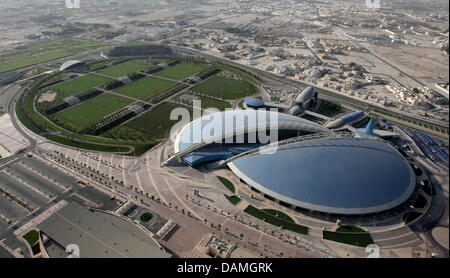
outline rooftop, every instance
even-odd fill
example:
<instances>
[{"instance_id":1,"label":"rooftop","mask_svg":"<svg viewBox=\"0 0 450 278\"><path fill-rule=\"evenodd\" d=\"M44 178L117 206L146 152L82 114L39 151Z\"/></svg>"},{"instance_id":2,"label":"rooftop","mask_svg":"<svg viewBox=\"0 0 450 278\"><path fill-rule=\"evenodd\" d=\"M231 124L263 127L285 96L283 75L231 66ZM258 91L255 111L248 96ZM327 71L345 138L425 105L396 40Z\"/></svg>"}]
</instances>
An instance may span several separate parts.
<instances>
[{"instance_id":1,"label":"rooftop","mask_svg":"<svg viewBox=\"0 0 450 278\"><path fill-rule=\"evenodd\" d=\"M399 205L408 199L414 190L415 186L415 175L409 164L393 146L379 140L363 138L324 138L277 146L279 150L268 152L256 152L252 155L243 156L232 161L228 164L232 171L247 183L267 195L295 206L322 212L340 214L364 214L377 212L390 209Z\"/></svg>"},{"instance_id":2,"label":"rooftop","mask_svg":"<svg viewBox=\"0 0 450 278\"><path fill-rule=\"evenodd\" d=\"M39 229L61 246L67 246L74 243L80 247L80 258L124 258L128 257L141 258L168 258L170 255L161 250L156 242L143 231L134 224L121 218L110 214L88 209L76 203L72 202L54 214L38 226Z\"/></svg>"}]
</instances>

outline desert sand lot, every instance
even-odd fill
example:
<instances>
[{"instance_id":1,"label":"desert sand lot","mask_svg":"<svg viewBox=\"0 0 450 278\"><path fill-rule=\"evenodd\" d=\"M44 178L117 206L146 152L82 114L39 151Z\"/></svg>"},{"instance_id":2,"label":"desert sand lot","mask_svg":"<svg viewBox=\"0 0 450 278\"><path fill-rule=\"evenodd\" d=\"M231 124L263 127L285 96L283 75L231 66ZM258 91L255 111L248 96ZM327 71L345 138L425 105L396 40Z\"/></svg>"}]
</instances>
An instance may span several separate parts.
<instances>
[{"instance_id":1,"label":"desert sand lot","mask_svg":"<svg viewBox=\"0 0 450 278\"><path fill-rule=\"evenodd\" d=\"M428 49L416 48L408 46L397 46L393 47L385 46L372 45L372 47L376 53L385 58L406 72L433 85L438 80L448 81L449 75L449 56L443 53L438 49Z\"/></svg>"}]
</instances>

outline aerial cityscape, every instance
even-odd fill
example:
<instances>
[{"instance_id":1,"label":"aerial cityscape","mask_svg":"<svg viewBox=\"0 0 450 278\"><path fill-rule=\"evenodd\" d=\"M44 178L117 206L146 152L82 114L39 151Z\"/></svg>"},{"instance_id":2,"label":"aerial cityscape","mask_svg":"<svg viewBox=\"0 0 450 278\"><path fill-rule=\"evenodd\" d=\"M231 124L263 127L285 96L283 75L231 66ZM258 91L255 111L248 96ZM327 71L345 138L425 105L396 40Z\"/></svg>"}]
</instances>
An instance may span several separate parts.
<instances>
[{"instance_id":1,"label":"aerial cityscape","mask_svg":"<svg viewBox=\"0 0 450 278\"><path fill-rule=\"evenodd\" d=\"M302 258L449 258L449 3L445 0L130 0L4 0L0 2L0 258L236 258L245 259ZM270 272L270 266L236 270L230 264L222 272ZM209 266L184 266L177 272L214 272Z\"/></svg>"}]
</instances>

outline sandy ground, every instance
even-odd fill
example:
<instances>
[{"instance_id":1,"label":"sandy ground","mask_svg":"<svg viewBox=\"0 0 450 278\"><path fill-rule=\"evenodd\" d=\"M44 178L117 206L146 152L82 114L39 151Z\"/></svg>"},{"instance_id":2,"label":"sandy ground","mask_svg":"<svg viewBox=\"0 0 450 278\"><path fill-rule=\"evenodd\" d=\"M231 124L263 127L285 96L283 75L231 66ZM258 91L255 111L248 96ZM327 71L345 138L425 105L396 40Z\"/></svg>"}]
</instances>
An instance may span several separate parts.
<instances>
[{"instance_id":1,"label":"sandy ground","mask_svg":"<svg viewBox=\"0 0 450 278\"><path fill-rule=\"evenodd\" d=\"M55 98L57 94L58 93L53 92L51 93L43 93L40 97L38 101L38 103L47 102L52 102Z\"/></svg>"},{"instance_id":2,"label":"sandy ground","mask_svg":"<svg viewBox=\"0 0 450 278\"><path fill-rule=\"evenodd\" d=\"M444 54L438 49L428 49L406 46L397 46L393 47L372 45L372 46L376 53L390 61L406 72L429 83L433 84L437 80L441 80L448 81L449 71L449 56Z\"/></svg>"}]
</instances>

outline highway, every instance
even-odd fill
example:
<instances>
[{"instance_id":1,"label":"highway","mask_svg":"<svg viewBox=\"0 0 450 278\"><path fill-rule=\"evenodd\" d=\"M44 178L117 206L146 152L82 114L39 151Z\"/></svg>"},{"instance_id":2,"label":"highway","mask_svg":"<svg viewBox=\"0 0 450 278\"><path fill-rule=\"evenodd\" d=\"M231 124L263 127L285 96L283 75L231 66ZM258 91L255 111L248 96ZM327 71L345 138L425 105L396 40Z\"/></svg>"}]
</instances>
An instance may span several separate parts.
<instances>
[{"instance_id":1,"label":"highway","mask_svg":"<svg viewBox=\"0 0 450 278\"><path fill-rule=\"evenodd\" d=\"M326 94L342 101L354 107L358 107L358 109L366 109L364 108L375 109L387 113L393 116L397 116L414 121L444 129L449 130L448 123L443 123L417 116L412 115L408 113L393 110L362 101L333 91L328 88L318 86L315 84L285 78L269 72L264 71L248 66L244 65L218 57L204 53L199 53L189 49L176 46L174 48L190 54L198 54L207 58L221 61L228 64L243 68L247 70L289 85L296 86L313 86L319 89L322 94ZM441 133L440 136L446 138L448 135ZM416 126L417 129L421 129L424 127Z\"/></svg>"}]
</instances>

